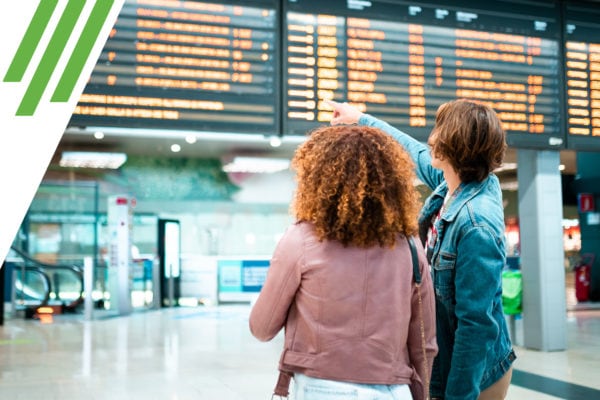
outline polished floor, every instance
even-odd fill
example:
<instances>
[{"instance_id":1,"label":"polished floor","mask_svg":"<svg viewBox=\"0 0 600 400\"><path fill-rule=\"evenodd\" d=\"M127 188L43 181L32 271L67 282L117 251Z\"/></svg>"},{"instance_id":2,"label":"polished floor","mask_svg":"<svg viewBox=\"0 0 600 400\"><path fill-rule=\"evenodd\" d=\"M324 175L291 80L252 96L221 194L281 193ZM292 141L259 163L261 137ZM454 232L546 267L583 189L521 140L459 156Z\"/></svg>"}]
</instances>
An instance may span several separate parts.
<instances>
[{"instance_id":1,"label":"polished floor","mask_svg":"<svg viewBox=\"0 0 600 400\"><path fill-rule=\"evenodd\" d=\"M271 398L271 392L277 377L276 367L282 343L281 334L269 343L257 342L248 331L249 305L222 305L212 307L178 308L138 312L126 317L106 318L85 322L81 316L56 316L52 323L9 317L0 328L0 400L68 400L75 399L104 400L199 400L262 400ZM509 400L600 399L600 310L593 309L568 312L568 350L557 352L539 352L517 347L516 371L508 395Z\"/></svg>"}]
</instances>

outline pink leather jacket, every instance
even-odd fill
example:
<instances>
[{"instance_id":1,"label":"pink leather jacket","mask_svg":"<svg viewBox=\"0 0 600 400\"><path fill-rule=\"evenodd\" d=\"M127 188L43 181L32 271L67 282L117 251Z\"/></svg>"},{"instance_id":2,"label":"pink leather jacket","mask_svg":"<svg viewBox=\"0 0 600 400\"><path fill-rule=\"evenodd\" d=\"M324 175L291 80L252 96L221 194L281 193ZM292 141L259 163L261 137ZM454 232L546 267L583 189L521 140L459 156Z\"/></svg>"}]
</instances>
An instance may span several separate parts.
<instances>
[{"instance_id":1,"label":"pink leather jacket","mask_svg":"<svg viewBox=\"0 0 600 400\"><path fill-rule=\"evenodd\" d=\"M421 286L423 318L420 318L417 290L413 282L412 264L408 241L400 235L394 248L373 247L369 248L346 247L335 241L319 242L310 223L296 223L287 230L274 252L265 283L250 316L250 330L255 337L263 341L271 340L285 325L285 343L279 366L281 371L299 372L312 377L369 384L395 384L429 382L433 359L437 352L435 336L435 305L430 272L423 249L417 245L423 282ZM424 386L419 392L415 398L427 398ZM425 349L422 345L421 322L423 320Z\"/></svg>"}]
</instances>

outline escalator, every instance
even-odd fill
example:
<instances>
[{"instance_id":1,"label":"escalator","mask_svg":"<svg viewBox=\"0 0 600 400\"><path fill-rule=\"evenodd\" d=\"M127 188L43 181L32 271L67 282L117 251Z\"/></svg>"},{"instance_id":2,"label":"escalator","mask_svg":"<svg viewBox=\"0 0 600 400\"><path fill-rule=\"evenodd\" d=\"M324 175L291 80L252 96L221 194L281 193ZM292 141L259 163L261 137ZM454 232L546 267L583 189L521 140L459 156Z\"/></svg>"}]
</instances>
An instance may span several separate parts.
<instances>
[{"instance_id":1,"label":"escalator","mask_svg":"<svg viewBox=\"0 0 600 400\"><path fill-rule=\"evenodd\" d=\"M26 318L32 318L40 307L51 307L58 313L77 312L79 307L83 302L84 291L83 276L83 270L81 266L75 265L53 264L39 261L12 245L11 251L5 265L12 271L14 285L12 294L14 311L23 312Z\"/></svg>"}]
</instances>

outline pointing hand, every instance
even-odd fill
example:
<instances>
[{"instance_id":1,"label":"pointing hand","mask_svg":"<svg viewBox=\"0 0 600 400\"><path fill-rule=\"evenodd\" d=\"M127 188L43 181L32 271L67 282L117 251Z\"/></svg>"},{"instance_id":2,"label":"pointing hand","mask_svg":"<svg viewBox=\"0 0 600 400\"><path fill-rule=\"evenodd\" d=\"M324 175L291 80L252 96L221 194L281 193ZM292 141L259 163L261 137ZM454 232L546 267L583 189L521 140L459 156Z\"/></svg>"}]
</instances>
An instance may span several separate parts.
<instances>
[{"instance_id":1,"label":"pointing hand","mask_svg":"<svg viewBox=\"0 0 600 400\"><path fill-rule=\"evenodd\" d=\"M336 102L332 100L325 100L325 103L332 107L334 111L332 120L331 121L331 125L345 125L356 124L359 120L363 113L354 107L346 103L342 103Z\"/></svg>"}]
</instances>

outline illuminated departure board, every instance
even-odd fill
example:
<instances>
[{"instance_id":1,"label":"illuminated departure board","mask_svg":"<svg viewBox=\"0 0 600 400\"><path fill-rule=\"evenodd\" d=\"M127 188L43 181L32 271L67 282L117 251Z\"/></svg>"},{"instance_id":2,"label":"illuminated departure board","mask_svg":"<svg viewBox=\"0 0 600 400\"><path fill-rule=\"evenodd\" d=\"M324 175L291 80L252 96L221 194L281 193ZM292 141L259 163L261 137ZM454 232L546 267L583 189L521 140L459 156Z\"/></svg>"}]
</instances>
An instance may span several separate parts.
<instances>
[{"instance_id":1,"label":"illuminated departure board","mask_svg":"<svg viewBox=\"0 0 600 400\"><path fill-rule=\"evenodd\" d=\"M412 135L418 139L425 141L433 126L437 109L442 103L458 98L466 98L486 103L496 110L507 132L509 144L518 147L564 148L564 134L562 129L559 42L560 30L556 3L540 1L514 2L508 1L486 2L452 2L453 6L404 1L319 0L286 0L284 11L283 125L285 134L300 134L329 121L333 115L323 99L346 101Z\"/></svg>"},{"instance_id":2,"label":"illuminated departure board","mask_svg":"<svg viewBox=\"0 0 600 400\"><path fill-rule=\"evenodd\" d=\"M279 21L278 0L258 0L239 2L209 2L166 0L127 0L124 5L70 122L70 126L89 126L211 131L273 134L279 132Z\"/></svg>"},{"instance_id":3,"label":"illuminated departure board","mask_svg":"<svg viewBox=\"0 0 600 400\"><path fill-rule=\"evenodd\" d=\"M569 148L585 150L600 150L600 10L600 6L593 8L587 8L570 4L566 7L565 44L565 68L567 92L566 100L568 139Z\"/></svg>"}]
</instances>

